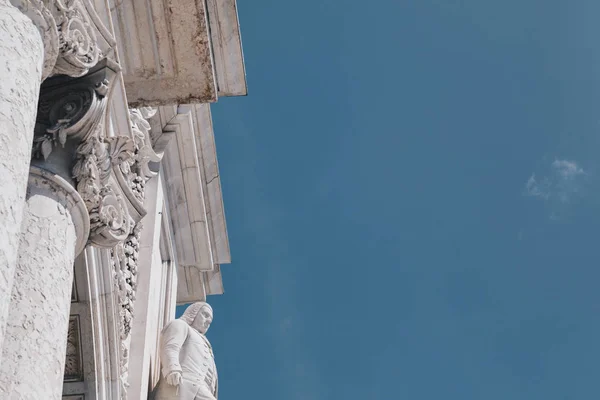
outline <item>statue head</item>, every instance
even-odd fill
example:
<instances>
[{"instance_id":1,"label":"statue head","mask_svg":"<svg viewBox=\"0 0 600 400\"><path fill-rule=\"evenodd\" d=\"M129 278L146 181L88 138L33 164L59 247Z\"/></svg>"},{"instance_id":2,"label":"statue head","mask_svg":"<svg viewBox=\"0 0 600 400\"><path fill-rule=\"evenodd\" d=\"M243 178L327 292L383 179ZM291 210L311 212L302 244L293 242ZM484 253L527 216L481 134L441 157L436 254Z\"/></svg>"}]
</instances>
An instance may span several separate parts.
<instances>
[{"instance_id":1,"label":"statue head","mask_svg":"<svg viewBox=\"0 0 600 400\"><path fill-rule=\"evenodd\" d=\"M179 319L183 320L185 322L201 334L205 334L209 328L213 318L213 312L212 308L208 303L204 302L196 302L187 307L183 314Z\"/></svg>"}]
</instances>

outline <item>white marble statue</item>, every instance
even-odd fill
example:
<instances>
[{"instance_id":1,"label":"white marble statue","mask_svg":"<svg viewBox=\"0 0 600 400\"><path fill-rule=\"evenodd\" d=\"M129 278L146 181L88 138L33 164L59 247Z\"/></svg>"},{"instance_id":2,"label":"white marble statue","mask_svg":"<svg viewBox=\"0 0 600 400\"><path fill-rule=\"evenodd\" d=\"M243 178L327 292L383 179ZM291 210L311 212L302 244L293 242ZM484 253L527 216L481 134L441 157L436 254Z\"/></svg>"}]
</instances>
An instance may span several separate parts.
<instances>
[{"instance_id":1,"label":"white marble statue","mask_svg":"<svg viewBox=\"0 0 600 400\"><path fill-rule=\"evenodd\" d=\"M151 398L155 400L217 400L217 372L211 345L205 335L213 319L213 311L209 304L202 302L198 302L189 306L181 317L169 323L161 333L160 352L162 371L161 378Z\"/></svg>"}]
</instances>

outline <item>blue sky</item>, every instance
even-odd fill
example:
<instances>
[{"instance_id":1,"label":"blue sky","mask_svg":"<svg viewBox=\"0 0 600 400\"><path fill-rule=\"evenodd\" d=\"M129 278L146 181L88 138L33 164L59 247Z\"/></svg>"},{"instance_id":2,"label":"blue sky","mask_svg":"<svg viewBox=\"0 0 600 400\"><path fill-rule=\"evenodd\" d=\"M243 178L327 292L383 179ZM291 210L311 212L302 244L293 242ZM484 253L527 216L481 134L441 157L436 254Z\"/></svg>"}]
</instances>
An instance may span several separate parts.
<instances>
[{"instance_id":1,"label":"blue sky","mask_svg":"<svg viewBox=\"0 0 600 400\"><path fill-rule=\"evenodd\" d=\"M459 0L301 1L238 0L250 96L221 100L212 108L233 262L223 268L225 295L211 297L216 316L209 337L215 348L220 375L220 399L309 400L385 400L389 399L524 400L594 399L600 397L600 273L599 269L600 153L600 4L596 1Z\"/></svg>"}]
</instances>

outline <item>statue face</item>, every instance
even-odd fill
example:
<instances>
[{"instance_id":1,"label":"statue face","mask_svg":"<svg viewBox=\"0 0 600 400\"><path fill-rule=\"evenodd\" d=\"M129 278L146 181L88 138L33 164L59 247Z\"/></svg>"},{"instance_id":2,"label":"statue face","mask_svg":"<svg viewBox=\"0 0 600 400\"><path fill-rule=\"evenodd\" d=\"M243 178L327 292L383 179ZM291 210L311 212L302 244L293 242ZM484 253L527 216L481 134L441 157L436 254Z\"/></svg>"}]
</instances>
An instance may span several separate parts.
<instances>
[{"instance_id":1,"label":"statue face","mask_svg":"<svg viewBox=\"0 0 600 400\"><path fill-rule=\"evenodd\" d=\"M213 318L211 310L207 307L202 307L199 311L194 320L191 326L196 330L202 334L205 334L209 328Z\"/></svg>"}]
</instances>

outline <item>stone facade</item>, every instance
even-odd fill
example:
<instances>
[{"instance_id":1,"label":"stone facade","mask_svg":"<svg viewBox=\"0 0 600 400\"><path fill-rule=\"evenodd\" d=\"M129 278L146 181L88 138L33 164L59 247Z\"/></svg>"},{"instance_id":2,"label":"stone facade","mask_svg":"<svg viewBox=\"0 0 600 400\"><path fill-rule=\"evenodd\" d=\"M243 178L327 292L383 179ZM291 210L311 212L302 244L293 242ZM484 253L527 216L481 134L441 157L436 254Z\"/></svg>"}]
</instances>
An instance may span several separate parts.
<instances>
[{"instance_id":1,"label":"stone facade","mask_svg":"<svg viewBox=\"0 0 600 400\"><path fill-rule=\"evenodd\" d=\"M201 4L191 0L183 0L166 8L161 0L0 0L0 71L5 78L0 88L0 248L0 399L146 399L160 378L160 331L174 319L175 305L206 300L207 295L223 293L220 265L231 262L209 104L222 96L246 95L246 84L235 0L208 0Z\"/></svg>"}]
</instances>

